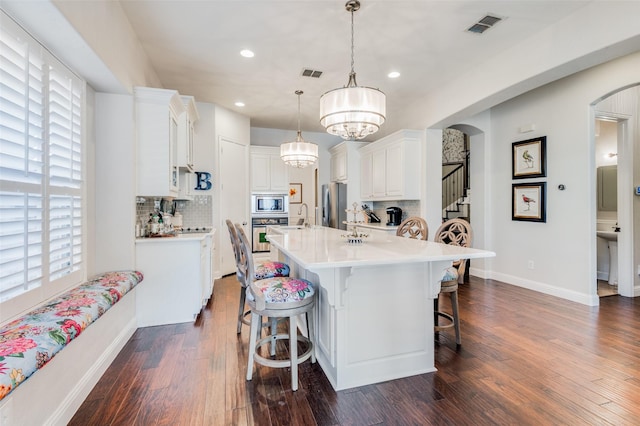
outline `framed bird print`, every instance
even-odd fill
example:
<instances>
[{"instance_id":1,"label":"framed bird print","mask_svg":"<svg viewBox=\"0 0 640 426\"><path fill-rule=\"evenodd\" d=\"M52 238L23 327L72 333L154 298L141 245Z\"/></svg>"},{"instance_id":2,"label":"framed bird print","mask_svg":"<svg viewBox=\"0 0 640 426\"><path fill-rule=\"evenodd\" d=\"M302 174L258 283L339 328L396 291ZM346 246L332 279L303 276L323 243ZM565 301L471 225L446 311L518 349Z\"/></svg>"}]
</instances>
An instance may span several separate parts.
<instances>
[{"instance_id":1,"label":"framed bird print","mask_svg":"<svg viewBox=\"0 0 640 426\"><path fill-rule=\"evenodd\" d=\"M512 178L517 179L546 177L546 136L538 138L512 143Z\"/></svg>"},{"instance_id":2,"label":"framed bird print","mask_svg":"<svg viewBox=\"0 0 640 426\"><path fill-rule=\"evenodd\" d=\"M537 183L530 183L512 184L512 220L523 221L546 222L546 182L539 182Z\"/></svg>"}]
</instances>

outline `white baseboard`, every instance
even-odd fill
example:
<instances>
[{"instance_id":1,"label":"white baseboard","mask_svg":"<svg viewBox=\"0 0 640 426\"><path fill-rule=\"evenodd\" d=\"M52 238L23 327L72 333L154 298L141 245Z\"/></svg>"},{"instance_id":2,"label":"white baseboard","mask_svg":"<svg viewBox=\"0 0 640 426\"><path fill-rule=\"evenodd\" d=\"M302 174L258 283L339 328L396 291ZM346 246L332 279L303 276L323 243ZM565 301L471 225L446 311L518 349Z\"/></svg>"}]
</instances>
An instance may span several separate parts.
<instances>
[{"instance_id":1,"label":"white baseboard","mask_svg":"<svg viewBox=\"0 0 640 426\"><path fill-rule=\"evenodd\" d=\"M483 279L494 279L509 284L565 299L590 306L599 306L599 298L597 294L591 295L560 288L544 283L523 279L519 277L509 275L471 267L470 270L470 275L476 276Z\"/></svg>"}]
</instances>

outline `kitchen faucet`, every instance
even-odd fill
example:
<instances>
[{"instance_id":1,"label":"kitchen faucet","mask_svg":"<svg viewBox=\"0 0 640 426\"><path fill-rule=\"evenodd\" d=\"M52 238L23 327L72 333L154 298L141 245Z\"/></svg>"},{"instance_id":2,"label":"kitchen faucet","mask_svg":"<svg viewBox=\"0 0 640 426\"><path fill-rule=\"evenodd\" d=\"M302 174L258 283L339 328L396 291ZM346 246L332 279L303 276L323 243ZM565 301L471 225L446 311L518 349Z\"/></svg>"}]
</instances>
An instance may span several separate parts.
<instances>
[{"instance_id":1,"label":"kitchen faucet","mask_svg":"<svg viewBox=\"0 0 640 426\"><path fill-rule=\"evenodd\" d=\"M302 213L302 209L304 206L305 210L305 216L304 223L303 223L305 227L310 227L310 225L308 219L308 207L306 203L302 203L298 211L298 215L301 215Z\"/></svg>"}]
</instances>

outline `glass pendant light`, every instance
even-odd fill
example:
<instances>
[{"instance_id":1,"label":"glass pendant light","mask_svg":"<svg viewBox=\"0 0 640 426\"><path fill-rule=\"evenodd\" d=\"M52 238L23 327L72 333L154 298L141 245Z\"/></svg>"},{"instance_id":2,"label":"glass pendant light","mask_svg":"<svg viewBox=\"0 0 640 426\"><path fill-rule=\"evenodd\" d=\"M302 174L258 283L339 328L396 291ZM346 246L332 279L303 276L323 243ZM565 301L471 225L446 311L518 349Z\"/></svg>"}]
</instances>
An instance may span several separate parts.
<instances>
[{"instance_id":1,"label":"glass pendant light","mask_svg":"<svg viewBox=\"0 0 640 426\"><path fill-rule=\"evenodd\" d=\"M316 144L304 141L301 135L300 124L300 96L304 93L300 90L295 91L295 93L298 97L298 129L295 142L283 143L280 148L280 155L282 160L288 165L299 168L303 168L315 163L318 157L318 148Z\"/></svg>"},{"instance_id":2,"label":"glass pendant light","mask_svg":"<svg viewBox=\"0 0 640 426\"><path fill-rule=\"evenodd\" d=\"M384 93L377 89L356 85L356 74L354 70L354 12L360 9L360 2L356 0L349 0L345 6L346 10L351 13L351 68L348 83L345 87L332 90L322 95L320 99L320 122L326 129L328 133L338 135L347 140L354 140L361 139L378 131L385 120L386 108L386 97Z\"/></svg>"}]
</instances>

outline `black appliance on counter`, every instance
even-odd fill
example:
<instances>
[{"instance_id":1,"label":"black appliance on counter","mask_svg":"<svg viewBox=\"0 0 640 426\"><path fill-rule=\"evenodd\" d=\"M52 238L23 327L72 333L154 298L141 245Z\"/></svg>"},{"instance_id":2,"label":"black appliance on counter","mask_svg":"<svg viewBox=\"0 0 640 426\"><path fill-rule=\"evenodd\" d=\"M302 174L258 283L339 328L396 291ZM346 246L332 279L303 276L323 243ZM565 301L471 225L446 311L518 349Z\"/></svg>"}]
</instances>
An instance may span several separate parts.
<instances>
[{"instance_id":1,"label":"black appliance on counter","mask_svg":"<svg viewBox=\"0 0 640 426\"><path fill-rule=\"evenodd\" d=\"M386 225L389 226L397 226L401 224L402 218L402 209L398 207L389 207L385 210L388 215L388 221Z\"/></svg>"}]
</instances>

